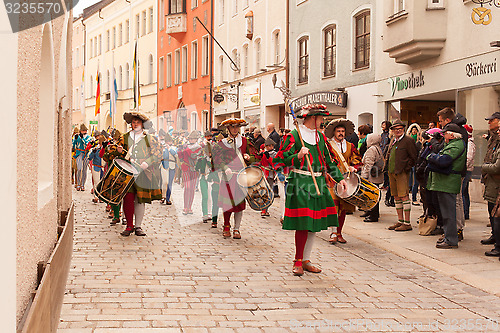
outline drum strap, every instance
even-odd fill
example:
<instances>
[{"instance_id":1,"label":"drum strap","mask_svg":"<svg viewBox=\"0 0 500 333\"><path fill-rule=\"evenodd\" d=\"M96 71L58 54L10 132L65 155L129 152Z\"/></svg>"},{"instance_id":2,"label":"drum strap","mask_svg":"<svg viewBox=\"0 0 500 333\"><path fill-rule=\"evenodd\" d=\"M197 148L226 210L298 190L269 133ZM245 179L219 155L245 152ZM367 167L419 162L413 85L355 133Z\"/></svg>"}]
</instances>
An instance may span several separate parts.
<instances>
[{"instance_id":1,"label":"drum strap","mask_svg":"<svg viewBox=\"0 0 500 333\"><path fill-rule=\"evenodd\" d=\"M341 161L348 172L349 168L348 163L346 161L344 155L340 152L337 144L335 143L330 145L332 146L333 150L334 149L338 156Z\"/></svg>"},{"instance_id":2,"label":"drum strap","mask_svg":"<svg viewBox=\"0 0 500 333\"><path fill-rule=\"evenodd\" d=\"M305 170L297 169L292 169L291 171L296 173L304 175L311 176L311 172ZM321 172L315 172L313 173L315 177L319 177L323 175L323 173Z\"/></svg>"}]
</instances>

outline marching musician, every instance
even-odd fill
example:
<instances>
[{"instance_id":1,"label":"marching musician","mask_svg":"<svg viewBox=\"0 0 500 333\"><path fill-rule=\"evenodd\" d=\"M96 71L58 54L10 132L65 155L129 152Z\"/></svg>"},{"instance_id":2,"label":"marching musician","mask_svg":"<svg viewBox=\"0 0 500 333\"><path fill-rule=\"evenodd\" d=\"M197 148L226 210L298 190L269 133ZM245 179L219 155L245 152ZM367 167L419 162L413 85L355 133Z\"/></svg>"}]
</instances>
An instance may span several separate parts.
<instances>
[{"instance_id":1,"label":"marching musician","mask_svg":"<svg viewBox=\"0 0 500 333\"><path fill-rule=\"evenodd\" d=\"M96 137L96 139L92 147L89 151L90 151L88 158L90 162L92 179L93 185L93 192L94 198L91 200L95 203L99 202L95 191L96 187L103 175L104 166L100 153L102 146L103 141L104 142L105 138L101 132Z\"/></svg>"},{"instance_id":2,"label":"marching musician","mask_svg":"<svg viewBox=\"0 0 500 333\"><path fill-rule=\"evenodd\" d=\"M118 146L117 151L134 165L140 172L138 176L123 199L123 207L127 223L126 229L120 233L123 236L128 236L135 231L135 235L140 236L146 235L141 226L145 211L145 203L150 203L155 200L161 200L162 196L160 186L160 171L158 167L162 157L162 151L157 139L143 131L153 126L148 117L141 113L133 111L125 113L123 117L126 122L131 125L132 129L123 136L123 147ZM135 217L135 228L134 225L134 215Z\"/></svg>"},{"instance_id":3,"label":"marching musician","mask_svg":"<svg viewBox=\"0 0 500 333\"><path fill-rule=\"evenodd\" d=\"M296 118L304 118L304 123L298 126L304 143L303 147L301 143L298 130L294 129L283 138L279 151L274 159L277 167L284 166L292 168L289 173L285 207L285 213L282 228L286 230L295 230L295 243L296 251L292 274L299 276L304 274L304 270L318 274L322 270L312 265L310 258L315 233L337 225L337 211L332 197L329 192L327 182L332 178L345 190L347 185L335 161L331 159L331 155L328 151L327 140L324 134L318 131L325 115L330 115L325 106L320 104L310 104L302 107ZM309 158L314 174L310 171L306 162L306 154ZM319 195L315 187L314 178L319 190Z\"/></svg>"},{"instance_id":4,"label":"marching musician","mask_svg":"<svg viewBox=\"0 0 500 333\"><path fill-rule=\"evenodd\" d=\"M206 131L201 144L202 146L202 153L197 161L196 168L200 175L200 181L199 183L202 196L202 204L203 222L205 223L211 220L213 229L217 227L218 204L219 180L215 169L213 158L213 139L211 131ZM212 183L211 188L211 197L212 201L211 216L208 212L209 208L209 183Z\"/></svg>"},{"instance_id":5,"label":"marching musician","mask_svg":"<svg viewBox=\"0 0 500 333\"><path fill-rule=\"evenodd\" d=\"M107 141L104 145L104 150L103 159L106 163L105 169L105 173L109 167L112 163L113 160L117 157L121 157L122 153L118 153L117 147L123 147L123 137L120 131L114 128L111 133L112 139ZM110 207L112 211L112 220L110 223L111 225L115 225L120 222L120 216L121 204L116 205L110 204Z\"/></svg>"},{"instance_id":6,"label":"marching musician","mask_svg":"<svg viewBox=\"0 0 500 333\"><path fill-rule=\"evenodd\" d=\"M263 169L264 175L271 189L273 189L274 185L274 180L276 173L273 167L272 160L276 155L277 153L275 149L276 142L268 136L264 143L264 149L262 153L261 165ZM261 217L266 217L270 216L268 209L261 210Z\"/></svg>"},{"instance_id":7,"label":"marching musician","mask_svg":"<svg viewBox=\"0 0 500 333\"><path fill-rule=\"evenodd\" d=\"M76 175L77 181L75 186L77 191L83 191L85 190L84 186L86 181L87 174L88 156L87 146L91 139L91 138L87 133L88 130L85 124L81 124L80 128L80 132L73 140L73 148L75 151L75 155L77 167L77 171Z\"/></svg>"},{"instance_id":8,"label":"marching musician","mask_svg":"<svg viewBox=\"0 0 500 333\"><path fill-rule=\"evenodd\" d=\"M340 118L331 121L325 128L325 135L331 139L330 143L333 150L334 157L339 163L339 168L343 175L345 172L354 173L360 170L362 157L354 145L346 140L345 138L353 134L354 132L354 125L351 120ZM336 228L331 228L331 232L329 241L332 245L337 242L342 243L346 243L346 241L342 235L342 230L345 220L346 214L355 212L355 206L337 197L333 191L331 192L338 210L338 218L339 226Z\"/></svg>"},{"instance_id":9,"label":"marching musician","mask_svg":"<svg viewBox=\"0 0 500 333\"><path fill-rule=\"evenodd\" d=\"M193 214L192 207L195 193L195 189L198 178L198 173L195 169L196 163L202 151L201 146L198 142L200 135L198 131L193 131L187 136L188 143L178 148L178 155L181 165L182 175L182 179L184 190L184 208L182 213L185 215L189 214Z\"/></svg>"},{"instance_id":10,"label":"marching musician","mask_svg":"<svg viewBox=\"0 0 500 333\"><path fill-rule=\"evenodd\" d=\"M219 191L219 205L223 210L224 221L223 236L225 238L231 237L231 231L230 218L232 213L234 213L234 218L233 239L241 239L240 227L244 209L246 208L245 201L245 195L239 187L237 183L237 174L244 168L255 161L255 149L247 139L240 134L240 128L249 124L245 120L236 118L231 118L223 121L220 126L226 126L229 132L228 137L221 140L214 148L215 167L222 171L221 175Z\"/></svg>"}]
</instances>

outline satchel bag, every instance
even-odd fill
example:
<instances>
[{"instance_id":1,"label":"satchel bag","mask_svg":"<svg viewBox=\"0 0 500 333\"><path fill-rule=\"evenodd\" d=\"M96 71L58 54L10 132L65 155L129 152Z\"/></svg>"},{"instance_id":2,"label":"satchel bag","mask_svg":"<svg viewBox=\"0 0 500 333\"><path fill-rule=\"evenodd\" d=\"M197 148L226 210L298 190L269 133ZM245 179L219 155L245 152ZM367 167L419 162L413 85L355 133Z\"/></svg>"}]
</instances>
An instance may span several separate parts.
<instances>
[{"instance_id":1,"label":"satchel bag","mask_svg":"<svg viewBox=\"0 0 500 333\"><path fill-rule=\"evenodd\" d=\"M424 215L426 216L421 216L419 219L418 227L419 231L419 235L426 236L430 235L432 231L436 230L437 224L437 217L435 217Z\"/></svg>"}]
</instances>

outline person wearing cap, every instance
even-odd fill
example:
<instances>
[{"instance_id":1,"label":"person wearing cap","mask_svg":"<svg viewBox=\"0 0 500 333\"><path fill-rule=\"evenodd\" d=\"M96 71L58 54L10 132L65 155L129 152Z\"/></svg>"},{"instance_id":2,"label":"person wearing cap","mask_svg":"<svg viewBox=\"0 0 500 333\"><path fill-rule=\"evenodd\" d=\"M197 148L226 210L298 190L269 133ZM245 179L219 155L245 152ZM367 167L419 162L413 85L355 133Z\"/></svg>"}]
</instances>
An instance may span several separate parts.
<instances>
[{"instance_id":1,"label":"person wearing cap","mask_svg":"<svg viewBox=\"0 0 500 333\"><path fill-rule=\"evenodd\" d=\"M182 173L182 182L184 190L184 208L182 213L185 215L189 214L193 214L192 207L195 193L195 189L199 174L196 170L196 163L202 152L201 146L198 142L200 135L198 131L193 131L187 136L188 143L179 147L178 148L178 155L180 162Z\"/></svg>"},{"instance_id":2,"label":"person wearing cap","mask_svg":"<svg viewBox=\"0 0 500 333\"><path fill-rule=\"evenodd\" d=\"M244 168L255 161L256 152L249 140L240 134L240 128L249 124L245 120L236 118L231 118L223 121L220 125L227 127L229 133L228 137L221 140L218 144L213 147L214 164L216 169L222 171L221 175L218 200L218 205L223 211L224 224L223 229L223 237L227 238L231 237L231 231L230 218L234 212L234 218L233 239L241 239L240 229L243 213L246 207L245 200L245 195L237 183L237 174Z\"/></svg>"},{"instance_id":3,"label":"person wearing cap","mask_svg":"<svg viewBox=\"0 0 500 333\"><path fill-rule=\"evenodd\" d=\"M395 197L395 205L398 218L398 222L388 228L389 230L404 231L412 230L410 219L411 203L409 199L409 174L416 161L418 154L417 148L414 140L405 134L405 125L401 120L396 119L390 129L391 129L394 135L390 143L385 156L385 168L388 172L391 190L391 194Z\"/></svg>"},{"instance_id":4,"label":"person wearing cap","mask_svg":"<svg viewBox=\"0 0 500 333\"><path fill-rule=\"evenodd\" d=\"M141 113L133 111L125 113L123 117L126 122L131 125L132 129L123 136L123 146L118 146L117 151L121 156L128 160L137 168L140 173L135 179L133 184L123 199L123 208L127 224L126 229L120 233L123 236L128 236L134 232L136 236L145 236L146 234L142 229L142 223L145 211L145 203L150 203L153 201L162 199L161 190L161 176L159 167L162 157L162 152L161 147L157 139L144 131L151 128L152 124L148 117Z\"/></svg>"},{"instance_id":5,"label":"person wearing cap","mask_svg":"<svg viewBox=\"0 0 500 333\"><path fill-rule=\"evenodd\" d=\"M436 243L436 248L445 249L458 248L458 236L456 219L457 211L456 202L461 186L461 172L466 159L466 148L460 132L460 128L457 124L449 123L442 130L445 142L444 148L438 154L434 153L430 153L426 158L430 170L427 183L427 189L436 192L439 208L439 214L443 222L444 234Z\"/></svg>"},{"instance_id":6,"label":"person wearing cap","mask_svg":"<svg viewBox=\"0 0 500 333\"><path fill-rule=\"evenodd\" d=\"M85 124L81 124L80 128L80 132L73 140L73 148L75 151L75 156L77 167L77 171L76 175L77 181L75 186L77 191L85 191L84 185L85 186L87 174L88 157L87 144L91 141L91 137L87 133L88 129Z\"/></svg>"},{"instance_id":7,"label":"person wearing cap","mask_svg":"<svg viewBox=\"0 0 500 333\"><path fill-rule=\"evenodd\" d=\"M491 245L496 243L495 235L496 229L494 212L493 211L498 194L500 190L500 172L493 167L498 160L498 156L500 148L500 136L498 133L500 126L500 112L495 112L489 117L484 119L488 121L489 131L487 150L483 161L482 170L482 177L481 181L485 184L483 197L488 203L488 210L491 229L491 233L490 237L481 240L481 244L486 245Z\"/></svg>"},{"instance_id":8,"label":"person wearing cap","mask_svg":"<svg viewBox=\"0 0 500 333\"><path fill-rule=\"evenodd\" d=\"M284 139L276 156L273 160L277 168L285 167L290 169L286 193L285 212L282 226L283 230L295 230L295 258L292 270L293 275L301 276L306 271L319 274L320 269L311 263L311 254L315 233L333 226L338 226L337 209L326 182L333 179L340 186L342 191L346 191L347 185L334 159L332 159L333 150L329 145L326 136L318 130L326 115L330 115L325 105L317 104L304 105L297 114L297 118L304 119L303 124L297 125L305 145L302 145L297 128L292 130ZM308 167L305 155L309 156L313 174ZM313 175L319 189L319 195L314 184Z\"/></svg>"},{"instance_id":9,"label":"person wearing cap","mask_svg":"<svg viewBox=\"0 0 500 333\"><path fill-rule=\"evenodd\" d=\"M105 145L104 149L104 153L102 158L106 163L104 168L104 172L107 172L107 170L113 161L116 157L120 157L123 155L117 151L118 146L123 147L123 137L120 131L116 129L113 129L111 135L112 139ZM110 205L111 212L109 217L112 218L110 225L115 225L120 222L120 217L121 203L116 205Z\"/></svg>"},{"instance_id":10,"label":"person wearing cap","mask_svg":"<svg viewBox=\"0 0 500 333\"><path fill-rule=\"evenodd\" d=\"M166 184L165 195L161 202L167 205L172 205L171 197L173 182L178 162L177 149L173 144L173 140L171 136L166 132L164 135L165 140L164 141L162 160L162 179L165 178Z\"/></svg>"},{"instance_id":11,"label":"person wearing cap","mask_svg":"<svg viewBox=\"0 0 500 333\"><path fill-rule=\"evenodd\" d=\"M340 118L331 121L326 127L325 132L326 137L330 139L329 143L333 149L333 153L332 158L340 162L338 166L342 174L358 172L361 168L363 158L353 143L348 142L345 138L353 133L354 133L354 124L349 119ZM346 214L355 212L355 206L341 199L332 190L331 192L336 206L338 210L338 227L331 228L330 238L329 241L331 244L347 242L342 235L342 230L345 222Z\"/></svg>"},{"instance_id":12,"label":"person wearing cap","mask_svg":"<svg viewBox=\"0 0 500 333\"><path fill-rule=\"evenodd\" d=\"M196 169L200 175L199 185L201 190L203 222L206 223L211 220L213 229L217 227L218 203L219 180L215 171L212 152L213 152L212 132L206 131L203 139L201 143L202 150L198 160L196 163ZM209 195L209 183L212 183L211 188L211 198ZM212 205L210 206L210 197L212 200ZM211 214L209 214L209 207L211 208Z\"/></svg>"},{"instance_id":13,"label":"person wearing cap","mask_svg":"<svg viewBox=\"0 0 500 333\"><path fill-rule=\"evenodd\" d=\"M459 113L456 113L451 107L447 107L437 112L438 119L442 129L449 123L453 123L459 126L461 136L463 141L467 150L468 142L468 135L467 131L464 127L466 124L467 120L464 116ZM457 229L459 241L463 240L463 229L465 225L465 219L463 206L462 193L460 192L456 199L457 205L457 210L456 217ZM466 174L466 160L465 160L461 171L462 181Z\"/></svg>"},{"instance_id":14,"label":"person wearing cap","mask_svg":"<svg viewBox=\"0 0 500 333\"><path fill-rule=\"evenodd\" d=\"M472 136L473 129L472 125L467 124L463 126L467 131L468 135L467 148L467 160L466 164L467 170L464 178L462 184L462 197L464 212L464 217L467 221L470 217L470 205L469 186L472 176L472 172L474 168L474 163L476 148L473 135Z\"/></svg>"},{"instance_id":15,"label":"person wearing cap","mask_svg":"<svg viewBox=\"0 0 500 333\"><path fill-rule=\"evenodd\" d=\"M265 141L264 146L264 150L262 153L261 165L263 169L264 175L271 189L273 189L274 183L274 179L276 175L272 161L272 159L276 156L276 152L275 148L276 142L269 137ZM261 210L261 217L266 217L270 216L270 215L267 209Z\"/></svg>"}]
</instances>

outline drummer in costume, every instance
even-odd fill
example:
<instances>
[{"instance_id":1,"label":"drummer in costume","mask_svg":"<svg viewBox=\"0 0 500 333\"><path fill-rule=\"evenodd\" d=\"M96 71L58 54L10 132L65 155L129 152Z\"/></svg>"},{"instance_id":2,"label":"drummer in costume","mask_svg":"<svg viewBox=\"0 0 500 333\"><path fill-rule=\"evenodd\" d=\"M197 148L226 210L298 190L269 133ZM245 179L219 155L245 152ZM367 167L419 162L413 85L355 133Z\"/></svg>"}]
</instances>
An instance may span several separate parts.
<instances>
[{"instance_id":1,"label":"drummer in costume","mask_svg":"<svg viewBox=\"0 0 500 333\"><path fill-rule=\"evenodd\" d=\"M310 258L312 247L316 232L338 225L336 206L328 189L326 177L334 179L345 191L346 183L337 166L337 162L331 159L329 154L325 135L318 131L325 116L330 114L324 105L317 104L303 106L296 118L304 118L304 124L298 126L305 146L302 146L297 129L292 130L281 142L280 149L273 161L276 163L276 167L291 167L288 179L286 194L285 213L282 228L286 230L295 230L295 241L296 251L293 269L293 275L303 275L304 270L315 273L322 272L319 268L312 265ZM318 195L312 176L305 159L306 153L309 157L320 194Z\"/></svg>"},{"instance_id":2,"label":"drummer in costume","mask_svg":"<svg viewBox=\"0 0 500 333\"><path fill-rule=\"evenodd\" d=\"M205 131L202 143L202 151L196 165L196 169L200 175L200 181L199 183L202 196L202 204L203 222L205 223L211 220L213 229L217 227L218 203L219 179L215 171L215 167L213 159L213 150L212 133L209 131ZM210 201L209 190L209 183L212 183L211 190L212 205L211 210L211 214L208 213Z\"/></svg>"},{"instance_id":3,"label":"drummer in costume","mask_svg":"<svg viewBox=\"0 0 500 333\"><path fill-rule=\"evenodd\" d=\"M339 163L338 167L343 174L347 172L352 173L356 172L360 169L362 165L361 161L362 157L354 145L344 139L348 136L354 133L354 125L349 119L336 119L330 122L325 129L325 135L331 139L330 143L333 150L334 157ZM333 191L331 191L334 198L335 204L338 209L338 218L339 226L336 228L332 228L329 241L333 244L337 242L342 243L346 243L346 241L342 235L342 230L345 220L346 214L351 213L355 211L355 206L337 197Z\"/></svg>"},{"instance_id":4,"label":"drummer in costume","mask_svg":"<svg viewBox=\"0 0 500 333\"><path fill-rule=\"evenodd\" d=\"M237 183L237 174L244 168L255 161L256 150L247 139L240 134L240 127L248 125L243 119L231 118L222 122L220 126L226 126L229 132L228 137L221 140L214 148L214 157L215 167L221 171L221 175L219 193L219 205L223 210L224 222L223 233L223 237L227 238L231 236L230 227L230 218L232 213L234 213L234 218L233 239L241 239L240 228L243 212L246 207L245 202L245 195Z\"/></svg>"},{"instance_id":5,"label":"drummer in costume","mask_svg":"<svg viewBox=\"0 0 500 333\"><path fill-rule=\"evenodd\" d=\"M112 163L112 162L116 157L120 157L123 155L117 151L117 147L123 147L123 138L120 131L116 129L114 129L111 134L112 134L112 140L108 141L106 145L105 143L103 159L106 163L105 169L105 173L109 167ZM110 205L113 214L112 218L111 225L115 225L120 222L120 214L121 204L116 205Z\"/></svg>"},{"instance_id":6,"label":"drummer in costume","mask_svg":"<svg viewBox=\"0 0 500 333\"><path fill-rule=\"evenodd\" d=\"M140 236L146 235L141 226L145 211L145 203L150 203L155 200L161 200L162 196L160 186L161 179L159 166L162 156L162 151L157 139L143 131L150 128L152 124L146 116L139 112L128 112L123 115L125 121L132 126L132 130L123 135L123 147L117 147L117 152L121 154L135 166L141 172L123 199L123 208L127 222L127 226L125 230L121 232L121 236L128 236L135 231L135 235ZM134 215L135 217L135 228L134 225Z\"/></svg>"},{"instance_id":7,"label":"drummer in costume","mask_svg":"<svg viewBox=\"0 0 500 333\"><path fill-rule=\"evenodd\" d=\"M88 156L87 145L91 141L91 137L87 133L88 130L85 124L81 124L80 128L80 132L73 140L73 148L75 151L75 155L77 167L77 171L76 176L77 180L76 189L78 191L84 191L84 186L86 181L88 160Z\"/></svg>"},{"instance_id":8,"label":"drummer in costume","mask_svg":"<svg viewBox=\"0 0 500 333\"><path fill-rule=\"evenodd\" d=\"M181 164L182 176L182 181L184 189L184 205L183 214L193 214L192 207L195 193L195 189L198 178L198 173L195 169L196 163L202 151L201 146L198 142L200 135L198 131L192 131L188 137L188 143L178 148L178 156Z\"/></svg>"},{"instance_id":9,"label":"drummer in costume","mask_svg":"<svg viewBox=\"0 0 500 333\"><path fill-rule=\"evenodd\" d=\"M264 143L264 150L262 153L262 158L260 164L262 168L267 181L272 189L274 185L274 180L276 176L276 172L273 165L272 161L274 157L275 157L277 153L275 149L276 142L268 136ZM261 217L265 218L266 217L270 216L268 209L261 210Z\"/></svg>"}]
</instances>

